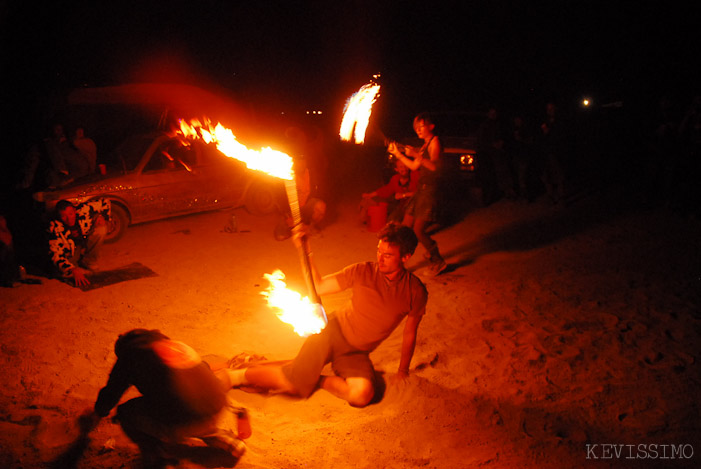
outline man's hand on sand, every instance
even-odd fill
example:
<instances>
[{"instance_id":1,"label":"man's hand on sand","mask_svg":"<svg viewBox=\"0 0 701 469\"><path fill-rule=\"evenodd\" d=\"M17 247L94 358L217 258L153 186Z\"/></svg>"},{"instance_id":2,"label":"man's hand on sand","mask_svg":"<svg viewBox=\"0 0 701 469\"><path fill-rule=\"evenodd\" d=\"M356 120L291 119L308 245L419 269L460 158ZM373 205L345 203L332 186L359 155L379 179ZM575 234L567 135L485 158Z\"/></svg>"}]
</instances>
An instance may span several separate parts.
<instances>
[{"instance_id":1,"label":"man's hand on sand","mask_svg":"<svg viewBox=\"0 0 701 469\"><path fill-rule=\"evenodd\" d=\"M79 267L74 267L72 273L76 288L77 287L91 284L89 283L91 282L87 279L86 275L90 273L90 271L83 269Z\"/></svg>"},{"instance_id":2,"label":"man's hand on sand","mask_svg":"<svg viewBox=\"0 0 701 469\"><path fill-rule=\"evenodd\" d=\"M390 379L390 383L394 386L400 388L400 389L404 387L409 379L409 375L408 371L404 371L400 370L394 375Z\"/></svg>"}]
</instances>

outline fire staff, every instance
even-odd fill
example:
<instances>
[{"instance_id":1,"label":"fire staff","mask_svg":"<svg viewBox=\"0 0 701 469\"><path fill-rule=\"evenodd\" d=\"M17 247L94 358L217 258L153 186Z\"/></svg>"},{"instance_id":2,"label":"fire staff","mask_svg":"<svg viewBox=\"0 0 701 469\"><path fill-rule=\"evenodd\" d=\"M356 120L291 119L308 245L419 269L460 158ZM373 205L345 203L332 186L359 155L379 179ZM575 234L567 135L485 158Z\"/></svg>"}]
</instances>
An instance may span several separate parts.
<instances>
[{"instance_id":1,"label":"fire staff","mask_svg":"<svg viewBox=\"0 0 701 469\"><path fill-rule=\"evenodd\" d=\"M305 398L309 396L318 388L322 388L355 406L362 407L370 403L374 396L376 387L376 376L369 354L392 333L406 316L400 362L396 377L402 381L408 376L420 322L426 310L427 290L419 278L406 270L405 265L415 251L418 241L413 231L409 227L389 224L378 235L377 261L352 264L336 273L322 277L312 261L311 265L317 291L321 296L352 289L351 303L330 317L326 328L306 340L295 359L283 364L255 365L244 369L226 370L232 387L246 386L278 391ZM331 361L335 376L321 376L322 368ZM301 236L295 236L295 242L302 243Z\"/></svg>"}]
</instances>

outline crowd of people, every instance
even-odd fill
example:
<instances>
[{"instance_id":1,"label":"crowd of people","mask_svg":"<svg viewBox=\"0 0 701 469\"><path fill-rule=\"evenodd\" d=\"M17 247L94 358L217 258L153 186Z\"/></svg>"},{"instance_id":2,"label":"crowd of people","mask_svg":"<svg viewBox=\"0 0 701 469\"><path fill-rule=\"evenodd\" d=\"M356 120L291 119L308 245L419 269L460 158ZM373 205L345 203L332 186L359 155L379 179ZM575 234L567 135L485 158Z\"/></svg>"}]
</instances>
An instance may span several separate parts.
<instances>
[{"instance_id":1,"label":"crowd of people","mask_svg":"<svg viewBox=\"0 0 701 469\"><path fill-rule=\"evenodd\" d=\"M42 190L46 188L63 186L79 178L95 172L97 168L97 147L94 141L87 136L83 127L76 127L71 137L67 136L64 125L56 122L52 127L50 134L41 141L31 146L24 159L16 185L18 189Z\"/></svg>"},{"instance_id":2,"label":"crowd of people","mask_svg":"<svg viewBox=\"0 0 701 469\"><path fill-rule=\"evenodd\" d=\"M573 159L569 124L559 111L556 102L547 102L543 119L529 119L523 114L510 115L510 122L504 122L499 110L495 107L489 109L483 122L476 131L477 168L476 172L482 193L482 202L486 206L502 198L514 200L519 199L531 202L544 192L549 202L556 205L562 205L566 202L568 173Z\"/></svg>"}]
</instances>

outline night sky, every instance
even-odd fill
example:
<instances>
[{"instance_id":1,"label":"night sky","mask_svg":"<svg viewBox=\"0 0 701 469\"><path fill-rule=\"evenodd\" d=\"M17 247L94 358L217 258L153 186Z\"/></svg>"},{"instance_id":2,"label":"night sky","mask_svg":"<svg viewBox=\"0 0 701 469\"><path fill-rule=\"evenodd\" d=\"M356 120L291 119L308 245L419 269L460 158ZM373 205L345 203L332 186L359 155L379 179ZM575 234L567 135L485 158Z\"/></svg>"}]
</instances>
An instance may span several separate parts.
<instances>
[{"instance_id":1,"label":"night sky","mask_svg":"<svg viewBox=\"0 0 701 469\"><path fill-rule=\"evenodd\" d=\"M419 111L481 110L490 105L539 108L545 99L556 99L567 105L589 94L600 103L619 100L657 98L664 93L691 93L699 77L689 59L697 60L698 16L688 2L488 1L413 2L349 0L345 1L209 1L55 2L43 6L33 2L2 2L3 61L5 118L28 129L51 94L78 86L95 86L144 81L181 82L222 87L243 99L281 110L316 108L338 113L346 97L376 73L382 73L382 113L404 119Z\"/></svg>"}]
</instances>

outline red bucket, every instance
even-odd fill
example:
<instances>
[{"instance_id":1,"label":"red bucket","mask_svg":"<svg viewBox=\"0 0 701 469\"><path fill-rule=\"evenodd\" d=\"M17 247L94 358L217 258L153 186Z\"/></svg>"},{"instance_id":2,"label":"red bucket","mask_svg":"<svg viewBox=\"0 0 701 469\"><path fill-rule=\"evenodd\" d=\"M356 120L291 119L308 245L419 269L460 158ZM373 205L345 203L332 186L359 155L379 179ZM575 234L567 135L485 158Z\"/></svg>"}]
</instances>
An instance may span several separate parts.
<instances>
[{"instance_id":1,"label":"red bucket","mask_svg":"<svg viewBox=\"0 0 701 469\"><path fill-rule=\"evenodd\" d=\"M387 202L382 202L377 205L370 206L367 210L368 220L368 230L371 232L377 232L382 229L385 225L387 221Z\"/></svg>"}]
</instances>

